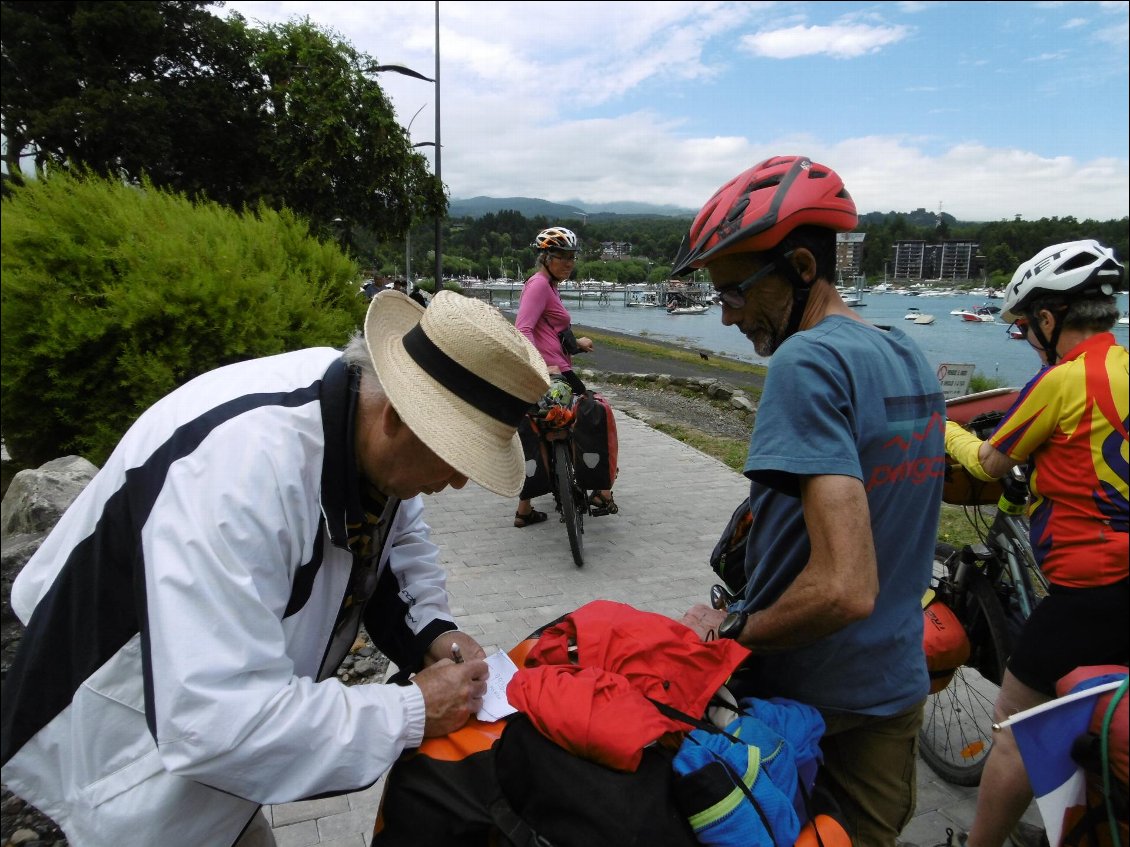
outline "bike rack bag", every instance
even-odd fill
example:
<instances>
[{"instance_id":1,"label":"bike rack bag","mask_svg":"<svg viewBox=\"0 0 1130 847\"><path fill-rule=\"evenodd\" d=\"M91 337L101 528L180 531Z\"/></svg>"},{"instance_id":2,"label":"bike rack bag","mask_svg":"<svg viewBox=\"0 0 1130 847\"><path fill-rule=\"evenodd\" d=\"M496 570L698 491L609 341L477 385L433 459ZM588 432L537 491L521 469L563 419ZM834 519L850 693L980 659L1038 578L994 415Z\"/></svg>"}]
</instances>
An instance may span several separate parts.
<instances>
[{"instance_id":1,"label":"bike rack bag","mask_svg":"<svg viewBox=\"0 0 1130 847\"><path fill-rule=\"evenodd\" d=\"M604 491L612 488L618 472L618 441L615 419L608 401L599 393L589 391L580 396L576 409L577 414L573 432L575 472L579 486L587 490Z\"/></svg>"},{"instance_id":2,"label":"bike rack bag","mask_svg":"<svg viewBox=\"0 0 1130 847\"><path fill-rule=\"evenodd\" d=\"M542 442L536 422L532 421L528 416L524 416L518 427L518 433L522 445L525 463L525 481L518 498L526 500L549 493L553 489L542 447Z\"/></svg>"},{"instance_id":3,"label":"bike rack bag","mask_svg":"<svg viewBox=\"0 0 1130 847\"><path fill-rule=\"evenodd\" d=\"M957 669L970 659L971 646L964 628L953 611L941 601L933 600L924 609L924 637L923 644L931 683L930 694L937 694L948 685Z\"/></svg>"}]
</instances>

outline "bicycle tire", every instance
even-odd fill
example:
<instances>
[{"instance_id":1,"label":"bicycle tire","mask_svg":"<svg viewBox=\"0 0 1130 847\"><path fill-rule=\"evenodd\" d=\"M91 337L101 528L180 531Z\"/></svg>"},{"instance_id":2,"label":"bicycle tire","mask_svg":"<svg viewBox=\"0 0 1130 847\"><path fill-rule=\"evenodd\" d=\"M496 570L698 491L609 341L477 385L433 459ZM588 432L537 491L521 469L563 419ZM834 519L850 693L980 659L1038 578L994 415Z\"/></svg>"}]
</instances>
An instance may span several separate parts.
<instances>
[{"instance_id":1,"label":"bicycle tire","mask_svg":"<svg viewBox=\"0 0 1130 847\"><path fill-rule=\"evenodd\" d=\"M572 557L577 567L582 567L584 563L583 552L583 517L581 509L585 508L583 496L578 499L573 462L571 454L571 443L567 441L559 441L554 443L554 464L556 492L563 520L566 526Z\"/></svg>"},{"instance_id":2,"label":"bicycle tire","mask_svg":"<svg viewBox=\"0 0 1130 847\"><path fill-rule=\"evenodd\" d=\"M933 586L940 598L950 606L966 629L972 649L968 662L957 670L947 687L927 698L919 737L921 757L941 778L955 785L977 786L993 742L994 707L1009 651L1007 622L998 597L988 579L980 572L973 573L959 600L947 590L942 580L952 578L958 562L955 548L945 543L936 546Z\"/></svg>"}]
</instances>

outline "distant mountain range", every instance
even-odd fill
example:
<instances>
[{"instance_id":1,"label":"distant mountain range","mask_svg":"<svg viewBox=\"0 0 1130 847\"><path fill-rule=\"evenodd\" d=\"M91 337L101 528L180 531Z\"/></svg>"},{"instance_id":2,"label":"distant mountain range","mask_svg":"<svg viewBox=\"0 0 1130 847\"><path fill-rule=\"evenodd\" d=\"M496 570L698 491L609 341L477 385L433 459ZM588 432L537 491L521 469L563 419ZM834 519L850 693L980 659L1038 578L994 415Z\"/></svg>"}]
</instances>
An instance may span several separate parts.
<instances>
[{"instance_id":1,"label":"distant mountain range","mask_svg":"<svg viewBox=\"0 0 1130 847\"><path fill-rule=\"evenodd\" d=\"M466 217L478 218L486 214L510 210L515 211L526 217L569 218L608 216L622 216L693 217L698 211L669 205L659 205L627 201L614 203L586 204L579 200L571 200L564 203L556 203L536 198L517 197L497 198L480 196L467 199L453 198L449 205L449 216L453 218Z\"/></svg>"},{"instance_id":2,"label":"distant mountain range","mask_svg":"<svg viewBox=\"0 0 1130 847\"><path fill-rule=\"evenodd\" d=\"M453 218L469 217L478 218L484 215L509 210L515 211L528 218L540 216L560 220L617 216L646 217L675 217L692 218L697 214L697 210L669 205L658 205L630 201L596 204L586 204L579 200L556 203L537 198L517 197L497 198L480 196L467 199L452 198L449 207L449 216ZM909 213L871 212L860 215L860 224L882 224L889 216L905 213L908 223L918 226L936 226L939 222L939 215L922 208ZM942 212L940 218L951 227L959 223L954 217Z\"/></svg>"}]
</instances>

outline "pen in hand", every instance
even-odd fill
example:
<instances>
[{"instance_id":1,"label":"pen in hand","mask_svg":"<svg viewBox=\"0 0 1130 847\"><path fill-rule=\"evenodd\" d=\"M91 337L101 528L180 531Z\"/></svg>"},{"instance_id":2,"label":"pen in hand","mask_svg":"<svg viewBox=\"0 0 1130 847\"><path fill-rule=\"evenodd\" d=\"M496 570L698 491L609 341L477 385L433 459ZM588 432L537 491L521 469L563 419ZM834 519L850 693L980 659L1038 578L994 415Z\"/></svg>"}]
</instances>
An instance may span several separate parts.
<instances>
[{"instance_id":1,"label":"pen in hand","mask_svg":"<svg viewBox=\"0 0 1130 847\"><path fill-rule=\"evenodd\" d=\"M463 663L464 660L461 653L461 650L458 643L453 642L451 646L451 654L453 662L457 664Z\"/></svg>"}]
</instances>

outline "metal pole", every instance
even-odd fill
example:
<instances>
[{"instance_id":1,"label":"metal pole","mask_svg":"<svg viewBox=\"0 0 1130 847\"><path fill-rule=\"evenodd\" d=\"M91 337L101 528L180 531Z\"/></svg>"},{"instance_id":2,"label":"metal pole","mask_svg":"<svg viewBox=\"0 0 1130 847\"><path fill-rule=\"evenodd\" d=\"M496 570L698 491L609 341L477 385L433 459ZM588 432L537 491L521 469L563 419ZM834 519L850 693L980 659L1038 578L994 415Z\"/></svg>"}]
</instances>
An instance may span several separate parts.
<instances>
[{"instance_id":1,"label":"metal pole","mask_svg":"<svg viewBox=\"0 0 1130 847\"><path fill-rule=\"evenodd\" d=\"M411 274L411 245L410 238L411 234L410 227L406 231L405 264L406 274L405 272L406 290L413 288Z\"/></svg>"},{"instance_id":2,"label":"metal pole","mask_svg":"<svg viewBox=\"0 0 1130 847\"><path fill-rule=\"evenodd\" d=\"M439 18L439 0L435 1L435 139L436 161L436 178L442 189L441 150L442 152L441 135L440 78L440 41ZM437 295L442 288L442 236L441 231L442 215L437 215L435 223L435 292Z\"/></svg>"}]
</instances>

